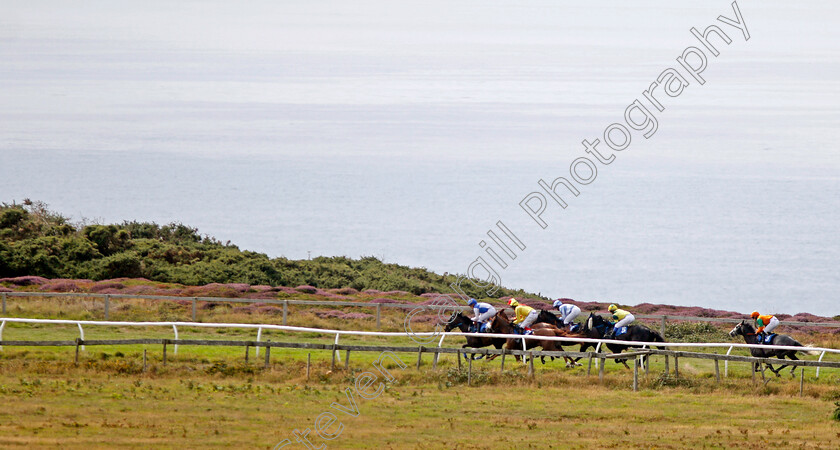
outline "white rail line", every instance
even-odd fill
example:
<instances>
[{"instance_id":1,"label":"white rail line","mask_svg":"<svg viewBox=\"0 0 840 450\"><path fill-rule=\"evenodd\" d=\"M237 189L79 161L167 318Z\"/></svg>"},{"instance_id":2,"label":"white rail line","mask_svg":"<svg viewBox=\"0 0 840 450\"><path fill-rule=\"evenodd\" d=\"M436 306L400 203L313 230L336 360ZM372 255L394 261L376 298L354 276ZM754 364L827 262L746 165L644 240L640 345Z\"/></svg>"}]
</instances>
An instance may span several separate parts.
<instances>
[{"instance_id":1,"label":"white rail line","mask_svg":"<svg viewBox=\"0 0 840 450\"><path fill-rule=\"evenodd\" d=\"M0 333L6 322L19 323L60 324L77 325L83 338L82 325L107 326L156 326L173 327L177 334L177 327L222 328L258 329L258 341L263 329L298 332L311 332L335 335L378 336L407 336L406 332L382 332L326 329L266 324L211 323L203 322L137 322L115 321L96 321L53 319L1 318ZM691 348L753 348L824 352L840 354L840 349L813 347L779 346L775 345L736 343L706 343L646 342L609 339L599 339L564 337L508 334L448 332L449 336L465 336L511 338L524 340L529 339L546 340L581 343L632 345L640 346L645 345L667 348L676 348L680 347ZM419 336L438 336L441 332L421 332L413 334Z\"/></svg>"}]
</instances>

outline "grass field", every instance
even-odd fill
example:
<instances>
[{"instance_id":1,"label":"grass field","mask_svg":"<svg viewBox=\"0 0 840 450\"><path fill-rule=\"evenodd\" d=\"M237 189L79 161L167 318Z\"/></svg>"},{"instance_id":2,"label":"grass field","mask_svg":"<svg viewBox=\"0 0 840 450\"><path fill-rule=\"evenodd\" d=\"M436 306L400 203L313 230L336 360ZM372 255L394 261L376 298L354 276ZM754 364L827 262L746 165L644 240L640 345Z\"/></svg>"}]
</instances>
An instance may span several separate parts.
<instances>
[{"instance_id":1,"label":"grass field","mask_svg":"<svg viewBox=\"0 0 840 450\"><path fill-rule=\"evenodd\" d=\"M398 354L407 367L386 366L395 378L377 398L361 399L353 385L363 371L378 373L372 366L376 353L352 353L348 370L344 368L344 353L336 370L330 370L330 351L274 349L269 370L251 353L250 364L245 364L243 348L183 347L162 366L160 345L134 346L88 346L76 367L73 348L4 347L0 354L0 447L45 448L161 447L165 448L228 447L272 448L285 438L293 442L285 448L307 448L296 441L292 432L309 428L313 447L356 448L764 448L772 445L799 448L838 448L840 423L831 419L840 398L840 370L823 370L817 380L812 369L805 371L805 395L799 398L799 379L773 378L766 384L752 382L747 364L732 363L727 378L716 384L711 360L680 360L680 378L664 374L664 359L654 357L649 374L641 378L639 392L631 392L632 374L620 366L609 362L603 382L584 368L565 369L560 361L537 366L534 378L528 376L525 366L509 359L502 374L499 361L474 361L471 387L465 369L458 370L454 355L443 356L436 370L432 370L431 355L424 356L419 370L415 369L417 354ZM73 339L79 335L75 326L6 324L4 340ZM86 327L86 339L137 338L173 338L171 328ZM255 331L179 328L181 339L254 339ZM32 302L19 314L31 317L71 317L85 313L85 307L68 305L55 311L51 304ZM317 322L317 326L350 329L373 329L371 321L330 321L298 310L291 322ZM329 441L315 435L316 420L323 412L334 412L342 427L340 435ZM331 343L331 337L314 333L297 334L264 331L263 340ZM343 344L412 345L407 337L345 337L340 340ZM270 317L240 317L230 311L204 311L202 319L275 323ZM359 411L355 418L330 407L333 402L349 405L345 390L351 388ZM802 335L800 340L822 346L838 347L833 335ZM383 317L383 328L399 331L402 320L395 311ZM306 378L306 356L313 358L310 379ZM149 358L148 370L143 372L142 355L145 348ZM447 346L460 346L460 337L447 339ZM143 315L127 307L116 314ZM170 312L180 316L187 307L180 307ZM328 431L337 433L338 421ZM149 306L150 315L159 305Z\"/></svg>"}]
</instances>

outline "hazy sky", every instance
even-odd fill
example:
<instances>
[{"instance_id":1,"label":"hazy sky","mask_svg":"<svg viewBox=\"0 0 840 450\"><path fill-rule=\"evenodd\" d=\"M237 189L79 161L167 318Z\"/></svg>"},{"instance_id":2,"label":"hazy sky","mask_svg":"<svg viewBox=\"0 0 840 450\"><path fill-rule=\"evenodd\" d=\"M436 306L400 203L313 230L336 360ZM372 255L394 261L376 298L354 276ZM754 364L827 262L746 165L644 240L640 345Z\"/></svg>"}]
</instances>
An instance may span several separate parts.
<instances>
[{"instance_id":1,"label":"hazy sky","mask_svg":"<svg viewBox=\"0 0 840 450\"><path fill-rule=\"evenodd\" d=\"M835 232L840 204L838 140L840 132L840 5L836 2L738 1L751 38L715 19L735 16L729 1L713 1L687 6L664 1L628 2L485 1L361 2L79 2L3 1L0 15L0 201L38 198L76 219L182 221L215 236L270 255L379 255L389 261L460 273L481 253L478 243L497 220L506 221L530 246L503 274L503 283L552 295L579 298L737 306L746 310L761 302L780 311L836 304L840 241ZM599 138L607 125L622 120L624 111L687 46L699 45L688 29L716 23L733 39L707 64L705 85L694 82L656 114L659 128L650 139L637 137L567 211L547 211L550 228L541 231L517 205L542 180L568 174L569 162L584 154L581 140Z\"/></svg>"}]
</instances>

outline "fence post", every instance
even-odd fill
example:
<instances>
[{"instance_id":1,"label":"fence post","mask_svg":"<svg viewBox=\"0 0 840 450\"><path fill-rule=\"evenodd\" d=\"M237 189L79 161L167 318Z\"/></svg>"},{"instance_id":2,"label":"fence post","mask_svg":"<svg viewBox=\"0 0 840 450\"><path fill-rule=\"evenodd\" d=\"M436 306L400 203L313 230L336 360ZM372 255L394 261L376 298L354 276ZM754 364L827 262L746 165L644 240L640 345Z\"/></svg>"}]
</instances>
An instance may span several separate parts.
<instances>
[{"instance_id":1,"label":"fence post","mask_svg":"<svg viewBox=\"0 0 840 450\"><path fill-rule=\"evenodd\" d=\"M167 347L167 343L165 339L163 342L163 359L162 359L164 367L166 364L167 359L166 355L167 355L166 351Z\"/></svg>"},{"instance_id":2,"label":"fence post","mask_svg":"<svg viewBox=\"0 0 840 450\"><path fill-rule=\"evenodd\" d=\"M605 359L599 355L598 359L599 359L598 363L599 373L599 382L603 382L604 375L604 371Z\"/></svg>"},{"instance_id":3,"label":"fence post","mask_svg":"<svg viewBox=\"0 0 840 450\"><path fill-rule=\"evenodd\" d=\"M638 391L638 386L639 364L639 357L635 355L634 359L634 363L633 384L633 391L636 392Z\"/></svg>"},{"instance_id":4,"label":"fence post","mask_svg":"<svg viewBox=\"0 0 840 450\"><path fill-rule=\"evenodd\" d=\"M456 353L457 359L458 369L459 373L462 368L461 361L461 351L459 348Z\"/></svg>"},{"instance_id":5,"label":"fence post","mask_svg":"<svg viewBox=\"0 0 840 450\"><path fill-rule=\"evenodd\" d=\"M826 352L824 351L823 351L820 356L818 360L818 362L821 362L823 360L823 356L824 358ZM817 379L819 378L820 368L818 365L817 367L815 375L815 376Z\"/></svg>"},{"instance_id":6,"label":"fence post","mask_svg":"<svg viewBox=\"0 0 840 450\"><path fill-rule=\"evenodd\" d=\"M250 346L246 345L245 348L245 363L247 364L249 361L249 352Z\"/></svg>"},{"instance_id":7,"label":"fence post","mask_svg":"<svg viewBox=\"0 0 840 450\"><path fill-rule=\"evenodd\" d=\"M349 365L350 351L352 350L348 349L346 350L345 361L345 369L349 369Z\"/></svg>"},{"instance_id":8,"label":"fence post","mask_svg":"<svg viewBox=\"0 0 840 450\"><path fill-rule=\"evenodd\" d=\"M436 369L440 353L439 354L439 350L446 335L445 333L442 333L441 338L438 345L433 358L433 368Z\"/></svg>"},{"instance_id":9,"label":"fence post","mask_svg":"<svg viewBox=\"0 0 840 450\"><path fill-rule=\"evenodd\" d=\"M341 362L340 355L340 354L336 348L339 342L340 333L336 333L336 335L333 348L334 350L334 358L338 360L339 364Z\"/></svg>"},{"instance_id":10,"label":"fence post","mask_svg":"<svg viewBox=\"0 0 840 450\"><path fill-rule=\"evenodd\" d=\"M307 380L309 380L310 376L311 357L311 353L308 353L307 357L306 376Z\"/></svg>"},{"instance_id":11,"label":"fence post","mask_svg":"<svg viewBox=\"0 0 840 450\"><path fill-rule=\"evenodd\" d=\"M4 293L0 293L0 297L2 297L2 314L5 315L6 313L6 308L7 296L5 292Z\"/></svg>"},{"instance_id":12,"label":"fence post","mask_svg":"<svg viewBox=\"0 0 840 450\"><path fill-rule=\"evenodd\" d=\"M79 330L80 334L80 338L83 342L84 340L84 332L81 323L77 323ZM84 352L85 349L85 346L83 345L82 344L81 348Z\"/></svg>"},{"instance_id":13,"label":"fence post","mask_svg":"<svg viewBox=\"0 0 840 450\"><path fill-rule=\"evenodd\" d=\"M80 339L77 338L76 340L75 357L74 361L74 365L78 365L79 357L79 353Z\"/></svg>"},{"instance_id":14,"label":"fence post","mask_svg":"<svg viewBox=\"0 0 840 450\"><path fill-rule=\"evenodd\" d=\"M176 341L179 340L178 329L177 331L177 326L173 324L173 327L175 339ZM176 345L175 343L173 355L174 354L177 355L178 347L177 343Z\"/></svg>"},{"instance_id":15,"label":"fence post","mask_svg":"<svg viewBox=\"0 0 840 450\"><path fill-rule=\"evenodd\" d=\"M377 304L376 307L376 323L377 329L381 329L381 304Z\"/></svg>"},{"instance_id":16,"label":"fence post","mask_svg":"<svg viewBox=\"0 0 840 450\"><path fill-rule=\"evenodd\" d=\"M471 384L472 363L472 358L470 358L468 365L468 386L472 385Z\"/></svg>"},{"instance_id":17,"label":"fence post","mask_svg":"<svg viewBox=\"0 0 840 450\"><path fill-rule=\"evenodd\" d=\"M502 348L501 363L501 367L500 372L503 373L504 371L505 358L506 354L506 350L503 346Z\"/></svg>"},{"instance_id":18,"label":"fence post","mask_svg":"<svg viewBox=\"0 0 840 450\"><path fill-rule=\"evenodd\" d=\"M587 371L587 377L590 376L591 372L593 356L593 352L589 352L588 362Z\"/></svg>"},{"instance_id":19,"label":"fence post","mask_svg":"<svg viewBox=\"0 0 840 450\"><path fill-rule=\"evenodd\" d=\"M261 327L258 327L258 331L256 339L257 342L260 342L262 329ZM260 346L255 346L255 357L257 357L258 359L260 352Z\"/></svg>"},{"instance_id":20,"label":"fence post","mask_svg":"<svg viewBox=\"0 0 840 450\"><path fill-rule=\"evenodd\" d=\"M143 356L143 372L146 372L147 368L147 349L144 349Z\"/></svg>"},{"instance_id":21,"label":"fence post","mask_svg":"<svg viewBox=\"0 0 840 450\"><path fill-rule=\"evenodd\" d=\"M532 378L535 376L534 365L534 360L533 351L532 351L530 352L529 353L529 367L528 372L529 370L529 374Z\"/></svg>"},{"instance_id":22,"label":"fence post","mask_svg":"<svg viewBox=\"0 0 840 450\"><path fill-rule=\"evenodd\" d=\"M284 299L283 304L282 323L283 327L287 325L288 305L288 301Z\"/></svg>"},{"instance_id":23,"label":"fence post","mask_svg":"<svg viewBox=\"0 0 840 450\"><path fill-rule=\"evenodd\" d=\"M195 296L192 300L192 321L194 322L196 321L197 303L197 299Z\"/></svg>"},{"instance_id":24,"label":"fence post","mask_svg":"<svg viewBox=\"0 0 840 450\"><path fill-rule=\"evenodd\" d=\"M714 360L715 370L716 383L717 381L718 385L721 381L719 366L719 361L716 357Z\"/></svg>"},{"instance_id":25,"label":"fence post","mask_svg":"<svg viewBox=\"0 0 840 450\"><path fill-rule=\"evenodd\" d=\"M105 320L109 320L109 313L110 295L106 293L104 303L104 316Z\"/></svg>"},{"instance_id":26,"label":"fence post","mask_svg":"<svg viewBox=\"0 0 840 450\"><path fill-rule=\"evenodd\" d=\"M270 364L270 352L271 348L269 344L271 343L270 339L269 338L266 342L265 361L264 369L268 369Z\"/></svg>"},{"instance_id":27,"label":"fence post","mask_svg":"<svg viewBox=\"0 0 840 450\"><path fill-rule=\"evenodd\" d=\"M600 370L600 366L604 361L601 360L601 358L599 358L595 360L596 368L597 366ZM600 353L600 348L602 344L602 342L598 342L595 349L595 353Z\"/></svg>"},{"instance_id":28,"label":"fence post","mask_svg":"<svg viewBox=\"0 0 840 450\"><path fill-rule=\"evenodd\" d=\"M422 353L424 348L423 347L422 345L418 347L418 355L416 367L418 370L420 369Z\"/></svg>"},{"instance_id":29,"label":"fence post","mask_svg":"<svg viewBox=\"0 0 840 450\"><path fill-rule=\"evenodd\" d=\"M0 321L0 341L2 341L2 337L4 326L5 328L6 321L2 321L1 323ZM3 348L2 344L1 346L0 344L0 350L4 349Z\"/></svg>"},{"instance_id":30,"label":"fence post","mask_svg":"<svg viewBox=\"0 0 840 450\"><path fill-rule=\"evenodd\" d=\"M725 361L724 362L724 377L728 377L728 365L729 361L727 360ZM731 345L726 354L728 356L729 356L734 347L732 346Z\"/></svg>"},{"instance_id":31,"label":"fence post","mask_svg":"<svg viewBox=\"0 0 840 450\"><path fill-rule=\"evenodd\" d=\"M665 373L666 377L668 375L670 370L669 365L669 357L666 353L665 358Z\"/></svg>"},{"instance_id":32,"label":"fence post","mask_svg":"<svg viewBox=\"0 0 840 450\"><path fill-rule=\"evenodd\" d=\"M801 397L803 396L804 388L804 365L799 368L801 369L800 376L800 383L799 396Z\"/></svg>"},{"instance_id":33,"label":"fence post","mask_svg":"<svg viewBox=\"0 0 840 450\"><path fill-rule=\"evenodd\" d=\"M677 354L675 354L674 357L674 374L675 378L678 378L679 376L679 358Z\"/></svg>"},{"instance_id":34,"label":"fence post","mask_svg":"<svg viewBox=\"0 0 840 450\"><path fill-rule=\"evenodd\" d=\"M660 326L660 333L663 338L665 337L666 321L666 315L663 315L661 319Z\"/></svg>"}]
</instances>

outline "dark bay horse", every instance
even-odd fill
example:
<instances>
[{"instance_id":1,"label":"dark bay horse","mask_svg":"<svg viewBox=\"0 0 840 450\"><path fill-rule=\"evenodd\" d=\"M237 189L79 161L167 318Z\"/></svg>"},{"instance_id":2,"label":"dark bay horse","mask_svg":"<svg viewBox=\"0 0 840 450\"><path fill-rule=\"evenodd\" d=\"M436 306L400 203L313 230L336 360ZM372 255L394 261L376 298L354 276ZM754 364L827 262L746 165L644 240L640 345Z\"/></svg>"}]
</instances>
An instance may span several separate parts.
<instances>
[{"instance_id":1,"label":"dark bay horse","mask_svg":"<svg viewBox=\"0 0 840 450\"><path fill-rule=\"evenodd\" d=\"M776 357L783 361L786 357L792 360L798 360L795 353L799 352L811 355L819 354L819 352L804 350L788 350L768 348L759 348L751 347L750 352L753 357L763 357L765 358ZM734 338L735 336L742 335L747 344L756 344L756 335L754 327L745 321L741 321L738 325L730 331L729 335ZM784 346L803 347L803 345L790 336L777 333L774 339L772 345ZM775 370L772 365L766 364L769 369L778 377L780 377L779 372L788 365L784 364ZM792 377L795 375L795 370L797 366L793 366L790 372ZM758 372L758 365L754 365L753 370Z\"/></svg>"},{"instance_id":2,"label":"dark bay horse","mask_svg":"<svg viewBox=\"0 0 840 450\"><path fill-rule=\"evenodd\" d=\"M541 323L545 323L550 324L560 329L567 329L561 318L555 314L549 311L544 310L540 310L537 318L535 324ZM570 329L566 331L572 331Z\"/></svg>"},{"instance_id":3,"label":"dark bay horse","mask_svg":"<svg viewBox=\"0 0 840 450\"><path fill-rule=\"evenodd\" d=\"M498 349L502 348L506 341L504 338L483 337L471 336L465 336L467 341L461 348L478 348L487 347L491 345ZM473 323L471 319L460 312L455 312L448 321L444 329L448 332L456 328L465 333L470 332L470 327ZM476 358L474 354L470 354L470 359L481 359L483 355ZM490 359L498 355L493 355Z\"/></svg>"},{"instance_id":4,"label":"dark bay horse","mask_svg":"<svg viewBox=\"0 0 840 450\"><path fill-rule=\"evenodd\" d=\"M532 339L525 339L525 350L540 346L544 351L563 351L560 341ZM515 334L513 326L504 312L500 311L495 317L492 323L493 330L501 334ZM551 325L542 325L544 326L534 327L532 329L534 336L555 336L559 337L566 336L566 332ZM520 350L522 339L514 338L509 338L505 345L505 349L514 350ZM564 357L567 367L573 367L577 364L570 358ZM541 362L545 365L545 357L541 355ZM515 355L516 361L520 361L519 355Z\"/></svg>"},{"instance_id":5,"label":"dark bay horse","mask_svg":"<svg viewBox=\"0 0 840 450\"><path fill-rule=\"evenodd\" d=\"M663 337L657 332L650 329L643 325L629 325L626 333L621 335L615 339L625 341L654 342L665 342ZM609 322L600 315L590 312L590 316L584 324L583 333L584 337L595 339L603 339L604 335L611 325ZM620 353L629 348L641 348L646 344L634 345L607 343L607 348L614 353ZM581 345L581 351L585 351L588 347L596 345L591 343L586 343ZM625 359L616 359L616 363L622 363L629 369ZM647 354L642 357L642 365L647 364Z\"/></svg>"}]
</instances>

